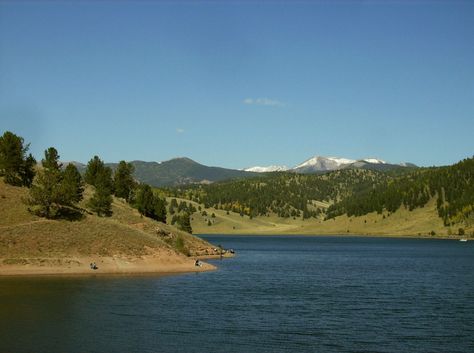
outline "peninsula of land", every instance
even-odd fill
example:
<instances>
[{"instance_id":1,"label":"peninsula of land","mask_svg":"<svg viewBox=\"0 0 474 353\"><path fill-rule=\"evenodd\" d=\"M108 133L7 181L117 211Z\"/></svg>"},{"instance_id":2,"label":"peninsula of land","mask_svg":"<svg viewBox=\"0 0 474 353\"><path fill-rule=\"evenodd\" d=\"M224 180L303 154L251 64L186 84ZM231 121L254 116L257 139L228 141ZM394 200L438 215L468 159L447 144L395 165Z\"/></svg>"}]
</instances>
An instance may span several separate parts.
<instances>
[{"instance_id":1,"label":"peninsula of land","mask_svg":"<svg viewBox=\"0 0 474 353\"><path fill-rule=\"evenodd\" d=\"M81 275L161 273L196 272L215 270L214 266L200 260L198 267L195 260L220 256L220 249L209 243L176 228L140 215L138 211L130 206L123 200L114 197L112 204L112 215L108 217L99 217L86 211L79 220L47 219L36 216L30 212L24 201L28 196L26 188L9 185L0 180L0 254L0 275ZM91 189L86 187L85 200L91 198ZM95 269L90 265L95 264Z\"/></svg>"}]
</instances>

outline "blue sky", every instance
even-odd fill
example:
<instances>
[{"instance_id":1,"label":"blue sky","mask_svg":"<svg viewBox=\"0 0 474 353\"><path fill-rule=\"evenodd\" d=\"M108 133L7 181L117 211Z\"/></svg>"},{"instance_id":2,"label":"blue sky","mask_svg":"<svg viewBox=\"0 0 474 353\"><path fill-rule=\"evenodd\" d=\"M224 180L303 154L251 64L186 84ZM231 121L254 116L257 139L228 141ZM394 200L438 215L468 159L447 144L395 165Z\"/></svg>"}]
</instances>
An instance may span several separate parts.
<instances>
[{"instance_id":1,"label":"blue sky","mask_svg":"<svg viewBox=\"0 0 474 353\"><path fill-rule=\"evenodd\" d=\"M295 165L314 155L335 156L352 158L377 157L393 162L409 161L425 166L450 164L474 154L474 2L451 1L267 2L228 2L88 1L10 2L0 1L0 131L11 130L31 142L31 151L39 160L46 147L56 146L63 160L87 161L96 154L106 161L133 160L161 161L184 155L204 164L235 168L273 164Z\"/></svg>"}]
</instances>

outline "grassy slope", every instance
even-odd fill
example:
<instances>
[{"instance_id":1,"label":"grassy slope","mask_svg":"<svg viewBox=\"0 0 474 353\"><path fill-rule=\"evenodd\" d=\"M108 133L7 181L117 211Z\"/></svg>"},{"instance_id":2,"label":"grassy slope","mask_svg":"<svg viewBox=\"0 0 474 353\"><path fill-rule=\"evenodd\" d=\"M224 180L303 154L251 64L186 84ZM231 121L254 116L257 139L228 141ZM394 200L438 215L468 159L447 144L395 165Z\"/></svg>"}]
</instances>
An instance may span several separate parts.
<instances>
[{"instance_id":1,"label":"grassy slope","mask_svg":"<svg viewBox=\"0 0 474 353\"><path fill-rule=\"evenodd\" d=\"M375 213L360 217L348 217L344 215L328 221L318 220L312 218L304 221L300 218L295 220L291 218L285 219L274 216L266 217L258 217L251 219L247 216L242 217L238 214L231 212L228 216L224 210L206 209L208 216L204 217L198 212L193 215L192 226L195 234L212 234L216 233L229 234L348 234L371 235L416 236L428 236L431 231L435 232L437 236L447 237L450 233L457 234L457 229L450 230L444 226L442 221L437 214L435 201L431 200L426 207L417 209L411 212L403 208L388 216L379 215ZM217 215L215 219L209 217L213 212ZM209 219L214 223L210 226L207 225ZM467 229L471 235L474 229Z\"/></svg>"},{"instance_id":2,"label":"grassy slope","mask_svg":"<svg viewBox=\"0 0 474 353\"><path fill-rule=\"evenodd\" d=\"M101 218L87 213L82 221L48 220L34 216L28 212L27 207L22 200L27 197L28 191L24 188L13 187L5 184L0 179L0 258L11 260L25 258L55 258L92 255L109 256L138 257L144 255L174 254L178 257L184 257L177 250L194 255L203 255L207 253L212 253L212 245L177 229L140 216L137 211L128 206L124 201L115 199L113 205L113 216L109 218ZM86 198L90 196L92 190L86 190Z\"/></svg>"}]
</instances>

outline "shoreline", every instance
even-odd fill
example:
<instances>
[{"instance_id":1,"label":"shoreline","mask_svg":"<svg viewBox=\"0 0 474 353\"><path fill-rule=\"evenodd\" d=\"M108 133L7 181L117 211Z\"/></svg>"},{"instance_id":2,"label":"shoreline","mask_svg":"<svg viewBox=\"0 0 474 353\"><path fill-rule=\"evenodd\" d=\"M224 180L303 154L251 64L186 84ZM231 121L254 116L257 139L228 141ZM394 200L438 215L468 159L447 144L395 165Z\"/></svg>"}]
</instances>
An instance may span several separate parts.
<instances>
[{"instance_id":1,"label":"shoreline","mask_svg":"<svg viewBox=\"0 0 474 353\"><path fill-rule=\"evenodd\" d=\"M244 232L236 233L230 232L228 233L221 232L217 233L195 233L194 236L259 236L263 237L268 236L290 236L313 237L359 237L382 238L394 238L417 239L449 240L455 240L466 239L469 241L474 241L474 238L468 235L463 236L457 235L437 235L433 236L429 235L421 235L415 234L411 235L393 234L368 234L346 233L321 233L317 234L305 233L274 233L260 232L248 233Z\"/></svg>"},{"instance_id":2,"label":"shoreline","mask_svg":"<svg viewBox=\"0 0 474 353\"><path fill-rule=\"evenodd\" d=\"M90 276L113 275L161 275L185 273L214 271L218 268L211 264L201 261L202 266L195 266L195 259L194 257L177 259L149 257L136 258L115 256L109 257L92 256L88 257L41 258L15 259L18 263L9 263L5 264L5 260L9 261L9 259L0 259L0 278L5 277L40 276ZM89 267L92 262L96 263L98 268L94 270ZM196 257L200 259L206 259L203 257Z\"/></svg>"}]
</instances>

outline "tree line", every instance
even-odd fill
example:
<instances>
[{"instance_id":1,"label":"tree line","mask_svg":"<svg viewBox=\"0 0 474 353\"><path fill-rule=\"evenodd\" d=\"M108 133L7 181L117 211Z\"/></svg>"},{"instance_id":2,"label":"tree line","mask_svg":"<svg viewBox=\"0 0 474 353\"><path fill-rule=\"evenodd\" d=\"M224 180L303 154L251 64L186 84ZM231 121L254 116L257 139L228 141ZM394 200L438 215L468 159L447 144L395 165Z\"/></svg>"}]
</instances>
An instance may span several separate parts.
<instances>
[{"instance_id":1,"label":"tree line","mask_svg":"<svg viewBox=\"0 0 474 353\"><path fill-rule=\"evenodd\" d=\"M328 219L344 214L351 216L361 216L371 212L394 212L402 206L410 210L425 206L430 199L436 198L438 214L447 226L462 222L474 224L474 158L468 158L454 165L446 167L421 168L402 173L389 173L371 170L355 169L340 170L320 175L278 173L256 178L215 183L208 185L191 185L164 190L168 196L184 198L202 204L207 208L212 207L234 212L251 217L275 214L281 217L307 218L324 216ZM144 216L166 223L167 203L149 185L137 182L133 177L134 169L130 163L121 160L114 172L96 155L88 163L83 177L73 164L61 165L58 151L52 146L46 150L39 166L22 138L7 130L0 138L0 174L6 183L30 188L29 203L31 211L43 217L52 218L68 217L83 211L78 205L84 197L85 184L93 186L94 193L86 203L86 207L100 216L110 216L112 212L112 195L124 199ZM173 199L168 210L172 217L171 223L186 231L191 231L190 218L195 210L194 206ZM330 204L329 208L321 207L315 201L324 201Z\"/></svg>"},{"instance_id":2,"label":"tree line","mask_svg":"<svg viewBox=\"0 0 474 353\"><path fill-rule=\"evenodd\" d=\"M79 202L84 198L85 183L93 186L94 192L86 204L86 208L100 216L112 216L112 195L125 199L131 206L136 208L142 215L166 223L166 200L158 196L149 185L137 182L133 177L134 167L129 163L121 161L114 172L96 155L88 162L84 177L80 174L75 165L70 163L64 166L60 162L60 155L53 146L45 150L41 165L37 165L36 161L32 155L28 153L30 144L25 144L24 139L7 130L0 138L0 174L3 178L5 183L16 186L29 187L29 196L27 201L30 211L40 216L52 219L57 218L63 218L80 217L84 210L79 206Z\"/></svg>"},{"instance_id":3,"label":"tree line","mask_svg":"<svg viewBox=\"0 0 474 353\"><path fill-rule=\"evenodd\" d=\"M382 213L383 211L394 212L403 206L410 211L420 207L424 207L430 199L436 198L438 215L442 218L446 226L462 222L470 224L474 223L474 158L467 158L451 166L422 169L418 171L392 179L377 186L352 195L329 207L326 218L332 218L344 214L351 216L360 216L372 212Z\"/></svg>"},{"instance_id":4,"label":"tree line","mask_svg":"<svg viewBox=\"0 0 474 353\"><path fill-rule=\"evenodd\" d=\"M234 212L252 217L268 215L272 213L284 218L295 217L307 218L320 216L326 210L318 205L313 201L324 201L328 203L336 202L362 190L370 189L379 184L391 178L386 174L378 171L357 169L347 169L321 175L286 173L277 173L264 177L215 183L208 185L194 185L169 189L169 194L189 199L202 204L207 208L212 207Z\"/></svg>"},{"instance_id":5,"label":"tree line","mask_svg":"<svg viewBox=\"0 0 474 353\"><path fill-rule=\"evenodd\" d=\"M322 217L329 219L345 214L349 216L362 216L371 212L392 213L403 207L410 211L425 206L432 199L436 199L438 215L443 219L446 226L464 222L468 226L474 224L474 158L468 158L451 166L413 169L414 168L385 172L360 169L348 169L335 171L320 175L310 175L287 173L279 173L250 179L221 182L205 185L196 185L182 186L168 189L168 195L189 199L209 207L234 212L251 217L273 214L283 218L298 217L305 219L311 217ZM327 208L319 206L313 201L323 201L331 205Z\"/></svg>"}]
</instances>

